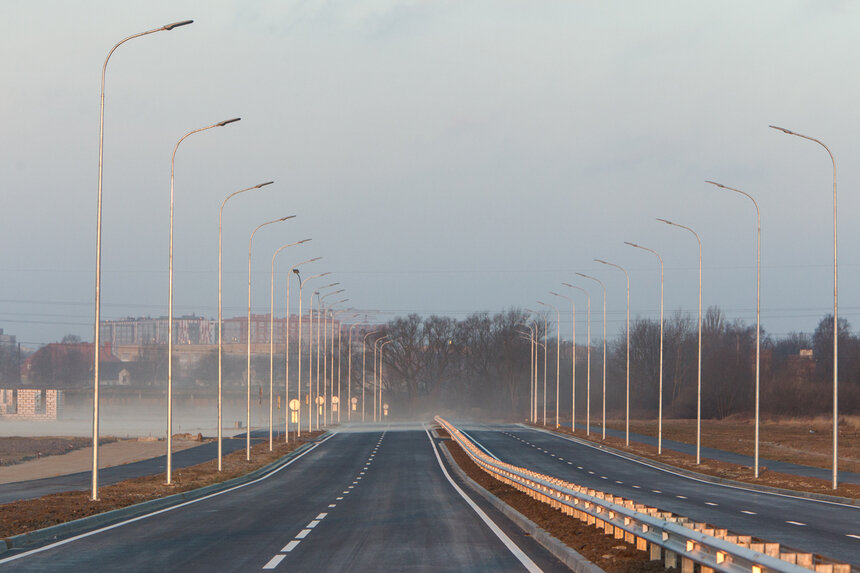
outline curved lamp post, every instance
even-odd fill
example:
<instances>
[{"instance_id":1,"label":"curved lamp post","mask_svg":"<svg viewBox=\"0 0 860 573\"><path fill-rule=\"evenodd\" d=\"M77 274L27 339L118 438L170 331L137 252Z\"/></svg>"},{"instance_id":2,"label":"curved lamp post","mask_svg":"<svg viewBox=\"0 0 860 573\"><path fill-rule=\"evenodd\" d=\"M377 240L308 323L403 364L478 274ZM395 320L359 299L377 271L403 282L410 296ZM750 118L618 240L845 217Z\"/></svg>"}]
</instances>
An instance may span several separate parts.
<instances>
[{"instance_id":1,"label":"curved lamp post","mask_svg":"<svg viewBox=\"0 0 860 573\"><path fill-rule=\"evenodd\" d=\"M832 488L836 489L838 485L838 383L837 379L838 365L838 260L837 237L837 184L835 159L829 148L820 140L779 127L770 125L770 127L788 134L815 142L824 148L830 157L832 163L833 179L833 309L833 422L833 451Z\"/></svg>"},{"instance_id":2,"label":"curved lamp post","mask_svg":"<svg viewBox=\"0 0 860 573\"><path fill-rule=\"evenodd\" d=\"M374 408L373 412L374 418L374 422L378 422L377 413L377 407L379 396L378 392L379 386L379 379L377 367L377 343L390 338L387 334L375 340L373 344L374 348L373 362L374 376L374 398L373 396L374 404ZM381 413L379 417L381 418Z\"/></svg>"},{"instance_id":3,"label":"curved lamp post","mask_svg":"<svg viewBox=\"0 0 860 573\"><path fill-rule=\"evenodd\" d=\"M223 344L222 339L223 322L222 315L222 228L223 210L228 200L241 193L266 186L274 182L270 181L230 193L222 202L219 210L218 233L218 367L217 410L218 472L222 471L222 353L222 348Z\"/></svg>"},{"instance_id":4,"label":"curved lamp post","mask_svg":"<svg viewBox=\"0 0 860 573\"><path fill-rule=\"evenodd\" d=\"M556 356L557 360L556 369L556 428L560 427L559 418L559 408L560 386L560 312L557 306L539 301L536 301L540 304L556 311L557 317L557 349Z\"/></svg>"},{"instance_id":5,"label":"curved lamp post","mask_svg":"<svg viewBox=\"0 0 860 573\"><path fill-rule=\"evenodd\" d=\"M324 295L320 296L320 291L329 287L323 287L315 292L318 302L319 308L317 314L317 358L316 381L316 395L317 401L321 398L320 389L320 373L322 372L323 391L325 392L326 386L327 367L328 363L327 357L328 347L327 349L328 340L327 336L328 332L327 310L322 302L329 296L344 292L346 289L340 289ZM322 329L323 339L322 353L323 365L321 370L319 365L320 355L320 329ZM316 426L319 430L320 422L320 408L317 408ZM325 423L326 404L324 400L322 405L323 423Z\"/></svg>"},{"instance_id":6,"label":"curved lamp post","mask_svg":"<svg viewBox=\"0 0 860 573\"><path fill-rule=\"evenodd\" d=\"M363 338L362 355L362 422L366 421L365 420L365 397L366 375L366 351L367 337L376 332L379 328L366 332Z\"/></svg>"},{"instance_id":7,"label":"curved lamp post","mask_svg":"<svg viewBox=\"0 0 860 573\"><path fill-rule=\"evenodd\" d=\"M546 395L547 387L547 345L545 344L540 345L544 348L544 365L543 376L544 380L543 385L543 425L546 426L546 405L547 399ZM544 330L544 336L548 336L548 329L546 313L540 313L529 309L525 309L539 316L543 314Z\"/></svg>"},{"instance_id":8,"label":"curved lamp post","mask_svg":"<svg viewBox=\"0 0 860 573\"><path fill-rule=\"evenodd\" d=\"M289 358L290 340L290 281L292 273L296 275L301 284L301 280L298 267L308 263L320 260L323 257L315 257L296 264L292 266L291 273L288 273L286 283L286 315L287 319L286 324L285 363L285 442L288 442L290 413L289 402L289 366L290 362ZM301 314L299 314L299 330L301 330ZM300 412L300 406L296 413L298 422ZM299 429L299 424L297 423L297 432ZM299 387L300 385L300 376L299 378Z\"/></svg>"},{"instance_id":9,"label":"curved lamp post","mask_svg":"<svg viewBox=\"0 0 860 573\"><path fill-rule=\"evenodd\" d=\"M606 292L605 285L598 279L594 277L580 273L575 273L580 276L595 281L601 286L603 293L603 392L602 415L603 419L602 428L602 439L605 439L606 433Z\"/></svg>"},{"instance_id":10,"label":"curved lamp post","mask_svg":"<svg viewBox=\"0 0 860 573\"><path fill-rule=\"evenodd\" d=\"M626 280L626 404L625 409L626 413L625 434L625 445L629 447L629 421L630 399L630 286L629 275L627 271L619 265L598 259L594 259L595 261L618 269L624 272Z\"/></svg>"},{"instance_id":11,"label":"curved lamp post","mask_svg":"<svg viewBox=\"0 0 860 573\"><path fill-rule=\"evenodd\" d=\"M251 281L252 241L257 231L263 227L271 224L281 222L296 217L292 215L265 222L259 225L254 229L250 236L248 246L248 266L247 297L248 301L247 308L247 364L246 368L247 382L247 399L246 422L246 461L250 461L250 434L251 430L250 407L251 375L250 361L251 353Z\"/></svg>"},{"instance_id":12,"label":"curved lamp post","mask_svg":"<svg viewBox=\"0 0 860 573\"><path fill-rule=\"evenodd\" d=\"M586 390L587 392L586 399L587 403L586 422L586 435L590 435L590 356L591 344L590 329L591 325L590 314L590 295L587 290L581 287L562 282L561 284L569 288L578 290L584 293L587 299L587 360L586 364L587 370L587 386ZM575 425L572 420L572 431L575 432ZM575 410L575 399L574 401L574 412Z\"/></svg>"},{"instance_id":13,"label":"curved lamp post","mask_svg":"<svg viewBox=\"0 0 860 573\"><path fill-rule=\"evenodd\" d=\"M699 279L698 302L698 357L697 380L697 434L696 463L700 465L701 453L701 370L702 348L702 251L701 239L698 234L690 228L658 217L657 220L666 224L684 229L693 234L697 240L699 260L698 269Z\"/></svg>"},{"instance_id":14,"label":"curved lamp post","mask_svg":"<svg viewBox=\"0 0 860 573\"><path fill-rule=\"evenodd\" d=\"M334 379L335 375L334 362L335 357L334 344L334 322L336 314L346 311L346 308L336 312L333 307L350 300L346 298L338 301L327 306L324 315L324 332L326 336L331 325L331 341L330 348L324 352L324 361L325 365L331 364L328 373L328 382L326 382L325 368L324 367L323 386L324 399L323 418L323 423L333 424L333 409L330 404L330 399L334 399ZM331 357L329 361L329 350ZM331 320L329 325L329 316ZM328 422L325 421L328 417Z\"/></svg>"},{"instance_id":15,"label":"curved lamp post","mask_svg":"<svg viewBox=\"0 0 860 573\"><path fill-rule=\"evenodd\" d=\"M170 196L169 235L169 274L168 281L169 285L168 308L168 358L167 421L167 430L166 445L167 451L166 482L169 486L172 482L172 354L173 338L172 334L173 326L173 232L174 210L174 169L176 153L180 144L190 135L217 127L221 127L239 121L240 117L220 122L188 132L176 143L171 158Z\"/></svg>"},{"instance_id":16,"label":"curved lamp post","mask_svg":"<svg viewBox=\"0 0 860 573\"><path fill-rule=\"evenodd\" d=\"M650 252L658 258L661 267L660 290L660 331L659 354L658 396L658 454L662 454L662 417L663 395L663 315L664 298L663 296L664 290L664 266L662 258L657 252L652 249L630 242L624 243L635 248Z\"/></svg>"},{"instance_id":17,"label":"curved lamp post","mask_svg":"<svg viewBox=\"0 0 860 573\"><path fill-rule=\"evenodd\" d=\"M759 207L754 198L746 192L711 181L705 182L727 190L735 192L744 196L751 200L756 210L757 233L756 248L756 368L755 391L755 441L754 464L754 477L759 477L759 448L760 440L759 436L760 428L760 277L761 279L760 266L761 228Z\"/></svg>"},{"instance_id":18,"label":"curved lamp post","mask_svg":"<svg viewBox=\"0 0 860 573\"><path fill-rule=\"evenodd\" d=\"M282 250L289 247L309 242L312 239L306 239L279 247L273 254L271 264L270 301L270 375L269 402L269 450L273 451L273 373L274 351L274 269L275 259L278 253ZM289 320L287 317L287 329L289 325ZM289 429L285 427L285 432Z\"/></svg>"},{"instance_id":19,"label":"curved lamp post","mask_svg":"<svg viewBox=\"0 0 860 573\"><path fill-rule=\"evenodd\" d=\"M383 350L385 346L395 341L389 339L381 344L379 348L379 401L380 423L383 419L384 414L383 401L383 390L382 386L383 382L382 372L383 362Z\"/></svg>"},{"instance_id":20,"label":"curved lamp post","mask_svg":"<svg viewBox=\"0 0 860 573\"><path fill-rule=\"evenodd\" d=\"M572 310L572 394L572 413L571 428L574 432L575 420L575 389L576 367L576 314L575 303L572 298L552 291L549 291L551 295L567 300L571 304Z\"/></svg>"},{"instance_id":21,"label":"curved lamp post","mask_svg":"<svg viewBox=\"0 0 860 573\"><path fill-rule=\"evenodd\" d=\"M111 56L119 46L132 39L162 31L169 31L175 28L193 23L193 19L171 23L161 27L126 37L112 47L105 58L101 75L100 94L99 123L98 183L97 200L96 247L95 290L94 329L94 383L93 406L93 452L91 500L98 501L98 459L99 417L99 384L100 380L99 365L100 336L101 250L102 206L103 155L104 111L106 69Z\"/></svg>"},{"instance_id":22,"label":"curved lamp post","mask_svg":"<svg viewBox=\"0 0 860 573\"><path fill-rule=\"evenodd\" d=\"M297 397L299 404L297 421L297 437L301 437L301 425L300 414L301 410L302 360L302 337L303 331L302 304L302 293L304 284L308 281L314 279L329 275L330 272L319 273L302 280L299 274L299 270L294 267L293 272L299 277L299 326L298 355L298 368ZM311 297L311 312L309 312L309 338L312 342L311 334L312 322L312 311L313 297ZM308 393L311 394L310 377L309 375L309 384ZM309 364L312 364L310 360L310 342L309 345ZM308 431L311 432L310 422L309 420ZM309 407L309 419L310 421L310 405Z\"/></svg>"},{"instance_id":23,"label":"curved lamp post","mask_svg":"<svg viewBox=\"0 0 860 573\"><path fill-rule=\"evenodd\" d=\"M355 323L349 326L348 341L348 393L347 412L348 414L347 419L351 422L352 398L351 394L352 378L351 373L352 351L353 347L352 340L353 329L357 326L367 326L367 323Z\"/></svg>"}]
</instances>

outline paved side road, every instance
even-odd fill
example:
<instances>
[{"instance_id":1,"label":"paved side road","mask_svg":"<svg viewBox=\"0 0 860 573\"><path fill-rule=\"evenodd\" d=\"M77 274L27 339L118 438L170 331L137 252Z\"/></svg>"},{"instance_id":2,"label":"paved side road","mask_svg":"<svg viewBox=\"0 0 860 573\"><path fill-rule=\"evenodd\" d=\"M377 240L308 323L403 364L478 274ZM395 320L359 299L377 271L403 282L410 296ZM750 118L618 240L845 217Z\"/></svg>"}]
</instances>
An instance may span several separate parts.
<instances>
[{"instance_id":1,"label":"paved side road","mask_svg":"<svg viewBox=\"0 0 860 573\"><path fill-rule=\"evenodd\" d=\"M490 523L498 523L498 535L448 481L429 433L419 426L413 430L356 432L334 435L266 479L186 505L28 553L0 554L0 571L293 571L563 571L567 568L490 509L483 508Z\"/></svg>"},{"instance_id":2,"label":"paved side road","mask_svg":"<svg viewBox=\"0 0 860 573\"><path fill-rule=\"evenodd\" d=\"M860 565L860 507L767 493L705 482L624 458L597 448L578 443L557 434L513 425L490 426L458 424L491 454L504 461L578 484L618 495L736 532L751 535L799 549L819 553L844 562Z\"/></svg>"}]
</instances>

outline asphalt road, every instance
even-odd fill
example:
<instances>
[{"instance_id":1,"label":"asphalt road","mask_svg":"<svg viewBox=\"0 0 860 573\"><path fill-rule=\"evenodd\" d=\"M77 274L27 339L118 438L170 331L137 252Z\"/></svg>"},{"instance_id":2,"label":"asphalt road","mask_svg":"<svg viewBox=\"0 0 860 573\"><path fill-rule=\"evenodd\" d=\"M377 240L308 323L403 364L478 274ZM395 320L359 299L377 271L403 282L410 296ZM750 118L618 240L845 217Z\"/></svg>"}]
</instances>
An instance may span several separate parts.
<instances>
[{"instance_id":1,"label":"asphalt road","mask_svg":"<svg viewBox=\"0 0 860 573\"><path fill-rule=\"evenodd\" d=\"M406 430L347 431L335 434L274 474L246 486L59 544L46 546L35 552L0 555L0 571L279 571L563 571L565 567L491 509L483 509L508 539L507 545L451 485L442 470L431 436L419 426Z\"/></svg>"},{"instance_id":2,"label":"asphalt road","mask_svg":"<svg viewBox=\"0 0 860 573\"><path fill-rule=\"evenodd\" d=\"M91 488L92 471L85 471L48 478L0 484L0 505L20 500L36 498L48 494L86 489ZM129 479L166 472L166 455L126 464L99 469L99 485L108 485ZM217 458L217 442L211 442L172 453L172 463L174 468L184 468ZM222 454L226 454L246 447L246 440L243 433L242 438L223 439L222 444ZM256 438L257 432L252 432L252 439ZM269 433L266 429L266 440Z\"/></svg>"},{"instance_id":3,"label":"asphalt road","mask_svg":"<svg viewBox=\"0 0 860 573\"><path fill-rule=\"evenodd\" d=\"M760 466L765 467L772 471L794 475L812 477L828 481L832 481L832 469L807 466L763 458L759 458ZM702 457L750 467L754 466L754 457L703 446L700 451ZM696 452L696 445L677 441L664 439L662 443L664 448L695 456ZM860 474L844 471L838 471L838 479L840 483L851 483L860 484ZM630 433L630 440L636 442L657 446L657 438L652 436ZM606 433L610 436L621 438L625 437L624 431L607 428ZM592 424L591 432L599 435L603 428ZM577 429L586 430L585 424L576 424Z\"/></svg>"},{"instance_id":4,"label":"asphalt road","mask_svg":"<svg viewBox=\"0 0 860 573\"><path fill-rule=\"evenodd\" d=\"M581 485L612 493L742 534L752 535L798 549L814 552L845 562L860 564L860 507L818 501L782 495L765 493L700 481L626 459L608 452L572 441L562 436L517 425L490 426L457 424L490 453L504 461Z\"/></svg>"}]
</instances>

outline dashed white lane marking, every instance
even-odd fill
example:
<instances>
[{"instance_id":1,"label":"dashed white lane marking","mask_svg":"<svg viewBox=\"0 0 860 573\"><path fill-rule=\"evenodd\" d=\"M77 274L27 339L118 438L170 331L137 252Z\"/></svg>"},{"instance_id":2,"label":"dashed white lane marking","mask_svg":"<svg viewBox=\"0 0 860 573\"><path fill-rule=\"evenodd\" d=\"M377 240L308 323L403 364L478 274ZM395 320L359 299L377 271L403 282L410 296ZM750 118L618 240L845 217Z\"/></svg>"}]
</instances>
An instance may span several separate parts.
<instances>
[{"instance_id":1,"label":"dashed white lane marking","mask_svg":"<svg viewBox=\"0 0 860 573\"><path fill-rule=\"evenodd\" d=\"M348 490L344 491L343 490L342 494L345 495L350 493L350 491Z\"/></svg>"},{"instance_id":2,"label":"dashed white lane marking","mask_svg":"<svg viewBox=\"0 0 860 573\"><path fill-rule=\"evenodd\" d=\"M607 480L609 478L606 476L601 476L601 479Z\"/></svg>"},{"instance_id":3,"label":"dashed white lane marking","mask_svg":"<svg viewBox=\"0 0 860 573\"><path fill-rule=\"evenodd\" d=\"M594 475L595 472L593 471L589 471L587 472L591 475Z\"/></svg>"},{"instance_id":4,"label":"dashed white lane marking","mask_svg":"<svg viewBox=\"0 0 860 573\"><path fill-rule=\"evenodd\" d=\"M295 547L299 545L300 541L295 539L289 542L281 551L284 552L291 552Z\"/></svg>"},{"instance_id":5,"label":"dashed white lane marking","mask_svg":"<svg viewBox=\"0 0 860 573\"><path fill-rule=\"evenodd\" d=\"M745 510L741 510L742 513L750 515L757 515L757 513L752 511Z\"/></svg>"},{"instance_id":6,"label":"dashed white lane marking","mask_svg":"<svg viewBox=\"0 0 860 573\"><path fill-rule=\"evenodd\" d=\"M713 502L705 502L706 505L713 506L718 506L718 504Z\"/></svg>"},{"instance_id":7,"label":"dashed white lane marking","mask_svg":"<svg viewBox=\"0 0 860 573\"><path fill-rule=\"evenodd\" d=\"M653 493L660 494L663 492L659 490L652 490Z\"/></svg>"},{"instance_id":8,"label":"dashed white lane marking","mask_svg":"<svg viewBox=\"0 0 860 573\"><path fill-rule=\"evenodd\" d=\"M581 466L577 466L577 469L581 470L584 468Z\"/></svg>"},{"instance_id":9,"label":"dashed white lane marking","mask_svg":"<svg viewBox=\"0 0 860 573\"><path fill-rule=\"evenodd\" d=\"M358 481L356 481L352 482L353 485L357 485L358 483Z\"/></svg>"},{"instance_id":10,"label":"dashed white lane marking","mask_svg":"<svg viewBox=\"0 0 860 573\"><path fill-rule=\"evenodd\" d=\"M618 484L623 484L623 482L618 480L616 480L615 483Z\"/></svg>"},{"instance_id":11,"label":"dashed white lane marking","mask_svg":"<svg viewBox=\"0 0 860 573\"><path fill-rule=\"evenodd\" d=\"M806 526L806 524L804 523L788 520L787 519L786 523L798 526Z\"/></svg>"},{"instance_id":12,"label":"dashed white lane marking","mask_svg":"<svg viewBox=\"0 0 860 573\"><path fill-rule=\"evenodd\" d=\"M316 527L320 522L320 520L313 520L305 527L308 529L312 529Z\"/></svg>"},{"instance_id":13,"label":"dashed white lane marking","mask_svg":"<svg viewBox=\"0 0 860 573\"><path fill-rule=\"evenodd\" d=\"M263 567L264 570L268 570L275 569L277 566L286 556L281 554L276 555L267 563Z\"/></svg>"},{"instance_id":14,"label":"dashed white lane marking","mask_svg":"<svg viewBox=\"0 0 860 573\"><path fill-rule=\"evenodd\" d=\"M329 504L328 506L329 508L333 508L336 507L336 504Z\"/></svg>"},{"instance_id":15,"label":"dashed white lane marking","mask_svg":"<svg viewBox=\"0 0 860 573\"><path fill-rule=\"evenodd\" d=\"M679 495L677 495L676 498L681 499L688 499L687 496Z\"/></svg>"},{"instance_id":16,"label":"dashed white lane marking","mask_svg":"<svg viewBox=\"0 0 860 573\"><path fill-rule=\"evenodd\" d=\"M329 514L327 513L321 513L314 519L319 520L323 519Z\"/></svg>"},{"instance_id":17,"label":"dashed white lane marking","mask_svg":"<svg viewBox=\"0 0 860 573\"><path fill-rule=\"evenodd\" d=\"M296 535L296 539L304 539L311 531L311 529L303 529Z\"/></svg>"},{"instance_id":18,"label":"dashed white lane marking","mask_svg":"<svg viewBox=\"0 0 860 573\"><path fill-rule=\"evenodd\" d=\"M573 465L573 462L569 462L568 460L567 464L569 465Z\"/></svg>"},{"instance_id":19,"label":"dashed white lane marking","mask_svg":"<svg viewBox=\"0 0 860 573\"><path fill-rule=\"evenodd\" d=\"M846 536L857 539L860 539L860 535L850 534L846 534Z\"/></svg>"},{"instance_id":20,"label":"dashed white lane marking","mask_svg":"<svg viewBox=\"0 0 860 573\"><path fill-rule=\"evenodd\" d=\"M636 489L640 489L642 487L638 485L633 485L632 487Z\"/></svg>"},{"instance_id":21,"label":"dashed white lane marking","mask_svg":"<svg viewBox=\"0 0 860 573\"><path fill-rule=\"evenodd\" d=\"M335 499L339 501L345 499L342 497L338 497Z\"/></svg>"}]
</instances>

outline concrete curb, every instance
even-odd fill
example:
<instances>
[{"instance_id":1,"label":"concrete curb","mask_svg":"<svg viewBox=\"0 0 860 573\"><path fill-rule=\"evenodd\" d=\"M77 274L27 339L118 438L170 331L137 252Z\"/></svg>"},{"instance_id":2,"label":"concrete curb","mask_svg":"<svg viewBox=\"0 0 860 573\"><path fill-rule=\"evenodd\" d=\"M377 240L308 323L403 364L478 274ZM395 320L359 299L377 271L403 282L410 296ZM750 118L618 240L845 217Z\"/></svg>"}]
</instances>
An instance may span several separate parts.
<instances>
[{"instance_id":1,"label":"concrete curb","mask_svg":"<svg viewBox=\"0 0 860 573\"><path fill-rule=\"evenodd\" d=\"M573 571L577 573L606 573L602 569L571 548L569 547L481 486L467 475L453 459L447 448L439 447L449 464L449 465L463 482L532 537L541 545Z\"/></svg>"},{"instance_id":2,"label":"concrete curb","mask_svg":"<svg viewBox=\"0 0 860 573\"><path fill-rule=\"evenodd\" d=\"M568 434L555 432L549 429L541 428L519 423L518 425L524 428L547 433L573 441L600 450L611 452L616 455L654 467L706 482L737 487L750 490L783 495L856 506L860 506L860 499L847 498L797 490L792 490L728 479L699 473L634 454L622 451Z\"/></svg>"},{"instance_id":3,"label":"concrete curb","mask_svg":"<svg viewBox=\"0 0 860 573\"><path fill-rule=\"evenodd\" d=\"M252 481L278 468L309 449L314 444L327 436L331 432L325 432L312 442L305 443L276 461L252 471L247 474L226 481L164 497L155 499L37 530L13 536L0 540L0 555L12 549L21 549L47 542L51 542L97 528L106 526L167 508L171 506L190 501Z\"/></svg>"}]
</instances>

